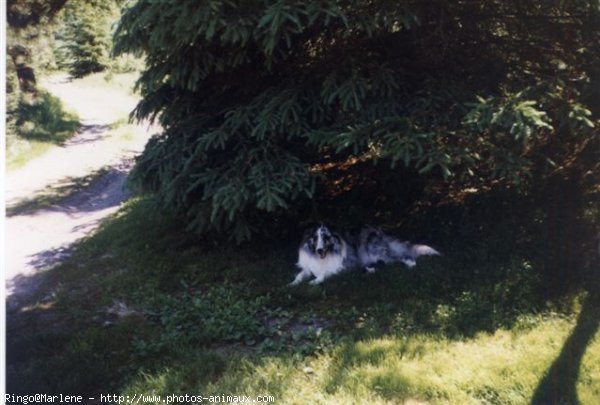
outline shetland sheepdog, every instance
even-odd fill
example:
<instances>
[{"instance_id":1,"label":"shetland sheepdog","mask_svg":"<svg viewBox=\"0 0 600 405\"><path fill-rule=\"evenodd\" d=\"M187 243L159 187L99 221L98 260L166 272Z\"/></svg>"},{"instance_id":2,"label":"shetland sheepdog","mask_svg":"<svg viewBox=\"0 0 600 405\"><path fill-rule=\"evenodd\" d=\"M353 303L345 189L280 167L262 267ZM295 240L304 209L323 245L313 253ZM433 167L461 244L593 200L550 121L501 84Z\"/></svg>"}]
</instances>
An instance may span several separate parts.
<instances>
[{"instance_id":1,"label":"shetland sheepdog","mask_svg":"<svg viewBox=\"0 0 600 405\"><path fill-rule=\"evenodd\" d=\"M321 224L306 231L299 246L297 267L301 270L289 285L296 285L312 276L316 277L309 283L314 284L322 283L326 279L347 269L363 267L370 273L375 272L375 265L400 262L409 267L415 267L418 256L429 255L439 255L440 253L428 245L413 244L400 240L388 235L378 228L366 226L357 231L340 232L332 231L327 225Z\"/></svg>"}]
</instances>

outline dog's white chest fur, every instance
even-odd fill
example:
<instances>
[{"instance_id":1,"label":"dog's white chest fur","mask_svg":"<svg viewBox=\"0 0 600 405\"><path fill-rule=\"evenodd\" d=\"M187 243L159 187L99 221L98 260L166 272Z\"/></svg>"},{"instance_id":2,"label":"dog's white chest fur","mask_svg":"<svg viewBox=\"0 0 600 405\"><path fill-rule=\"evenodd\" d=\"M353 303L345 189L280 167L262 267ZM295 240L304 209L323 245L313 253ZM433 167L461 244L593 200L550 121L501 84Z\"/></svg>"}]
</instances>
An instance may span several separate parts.
<instances>
[{"instance_id":1,"label":"dog's white chest fur","mask_svg":"<svg viewBox=\"0 0 600 405\"><path fill-rule=\"evenodd\" d=\"M323 258L317 255L311 254L303 249L299 249L299 253L297 265L301 270L294 281L290 284L295 285L297 284L311 275L315 276L315 279L310 283L315 284L321 283L324 279L336 274L345 269L344 260L347 254L347 245L343 242L342 248L340 254L328 254Z\"/></svg>"},{"instance_id":2,"label":"dog's white chest fur","mask_svg":"<svg viewBox=\"0 0 600 405\"><path fill-rule=\"evenodd\" d=\"M325 258L321 258L317 255L313 255L303 250L300 250L298 259L297 266L303 270L309 270L316 278L325 277L338 273L344 268L343 264L344 256L343 254L328 254Z\"/></svg>"}]
</instances>

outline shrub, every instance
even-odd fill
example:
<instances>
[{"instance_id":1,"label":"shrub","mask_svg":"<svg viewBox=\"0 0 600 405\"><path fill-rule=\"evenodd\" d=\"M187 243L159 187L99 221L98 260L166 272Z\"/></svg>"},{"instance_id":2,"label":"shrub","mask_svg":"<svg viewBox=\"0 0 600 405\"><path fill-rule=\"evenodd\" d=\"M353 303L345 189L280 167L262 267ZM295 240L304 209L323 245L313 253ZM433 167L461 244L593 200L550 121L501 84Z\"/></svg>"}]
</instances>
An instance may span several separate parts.
<instances>
[{"instance_id":1,"label":"shrub","mask_svg":"<svg viewBox=\"0 0 600 405\"><path fill-rule=\"evenodd\" d=\"M55 143L60 143L64 141L74 133L79 126L79 121L75 115L66 111L63 105L59 99L44 91L40 91L37 97L33 100L21 100L19 104L16 116L16 125L18 134L23 138L47 141Z\"/></svg>"}]
</instances>

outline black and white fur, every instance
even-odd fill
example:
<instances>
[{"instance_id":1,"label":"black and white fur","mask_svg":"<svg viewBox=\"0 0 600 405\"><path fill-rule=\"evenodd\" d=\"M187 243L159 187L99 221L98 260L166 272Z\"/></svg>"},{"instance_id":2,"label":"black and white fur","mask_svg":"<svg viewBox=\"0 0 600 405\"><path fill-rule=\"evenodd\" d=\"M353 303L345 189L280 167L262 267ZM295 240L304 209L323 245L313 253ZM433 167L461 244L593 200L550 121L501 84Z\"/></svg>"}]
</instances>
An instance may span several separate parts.
<instances>
[{"instance_id":1,"label":"black and white fur","mask_svg":"<svg viewBox=\"0 0 600 405\"><path fill-rule=\"evenodd\" d=\"M375 271L375 265L381 263L387 264L401 262L410 267L415 267L418 256L427 255L440 255L438 251L426 245L414 245L408 242L401 241L384 233L381 229L367 226L356 232L346 232L343 237L341 233L331 231L326 225L322 224L305 232L299 248L297 265L301 270L289 285L296 285L312 276L316 277L309 283L317 284L334 275L346 269L358 267L364 267L370 274Z\"/></svg>"}]
</instances>

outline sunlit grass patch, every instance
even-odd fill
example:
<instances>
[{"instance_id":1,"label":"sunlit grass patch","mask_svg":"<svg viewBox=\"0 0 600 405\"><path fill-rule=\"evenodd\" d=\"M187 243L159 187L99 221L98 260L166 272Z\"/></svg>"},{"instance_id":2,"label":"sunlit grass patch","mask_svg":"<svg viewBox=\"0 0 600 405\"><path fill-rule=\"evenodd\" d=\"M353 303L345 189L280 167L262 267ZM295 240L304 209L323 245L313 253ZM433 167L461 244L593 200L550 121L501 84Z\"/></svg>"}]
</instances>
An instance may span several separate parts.
<instances>
[{"instance_id":1,"label":"sunlit grass patch","mask_svg":"<svg viewBox=\"0 0 600 405\"><path fill-rule=\"evenodd\" d=\"M596 333L595 336L585 351L576 385L576 390L582 404L591 404L600 403L600 333Z\"/></svg>"},{"instance_id":2,"label":"sunlit grass patch","mask_svg":"<svg viewBox=\"0 0 600 405\"><path fill-rule=\"evenodd\" d=\"M505 403L527 403L540 377L558 353L571 325L568 321L552 319L525 333L518 334L505 330L500 330L492 334L482 333L471 339L456 341L424 335L405 337L387 337L348 344L337 353L328 372L329 378L325 378L325 387L330 393L352 389L359 385L387 399L400 398L404 399L413 398L440 403L476 403L480 402Z\"/></svg>"},{"instance_id":3,"label":"sunlit grass patch","mask_svg":"<svg viewBox=\"0 0 600 405\"><path fill-rule=\"evenodd\" d=\"M136 81L139 76L139 72L120 73L116 74L109 72L108 73L100 72L88 75L84 77L73 80L73 83L79 86L87 88L91 90L95 88L109 88L125 94L134 95L134 86Z\"/></svg>"},{"instance_id":4,"label":"sunlit grass patch","mask_svg":"<svg viewBox=\"0 0 600 405\"><path fill-rule=\"evenodd\" d=\"M24 139L16 138L9 140L7 135L6 160L6 167L7 171L11 171L23 166L31 160L43 155L55 146L55 144L43 141L32 140L30 141Z\"/></svg>"},{"instance_id":5,"label":"sunlit grass patch","mask_svg":"<svg viewBox=\"0 0 600 405\"><path fill-rule=\"evenodd\" d=\"M525 404L529 403L541 378L557 356L573 327L573 322L561 317L544 319L537 327L521 333L509 330L500 330L492 334L483 333L471 339L455 341L426 335L418 335L407 337L385 337L355 342L340 342L328 353L305 357L280 355L259 357L255 356L231 357L224 370L208 379L189 379L187 384L183 383L189 364L173 364L154 373L141 376L128 386L124 392L152 392L166 395L170 392L201 392L211 395L234 393L273 395L279 403L402 403L471 404L490 403ZM587 348L587 359L583 365L578 390L580 397L597 399L598 386L585 371L600 361L600 344L596 341Z\"/></svg>"},{"instance_id":6,"label":"sunlit grass patch","mask_svg":"<svg viewBox=\"0 0 600 405\"><path fill-rule=\"evenodd\" d=\"M111 129L107 136L109 136L114 140L118 142L127 142L133 140L135 134L136 128L134 124L130 123L126 119L122 119L117 121L110 126Z\"/></svg>"}]
</instances>

